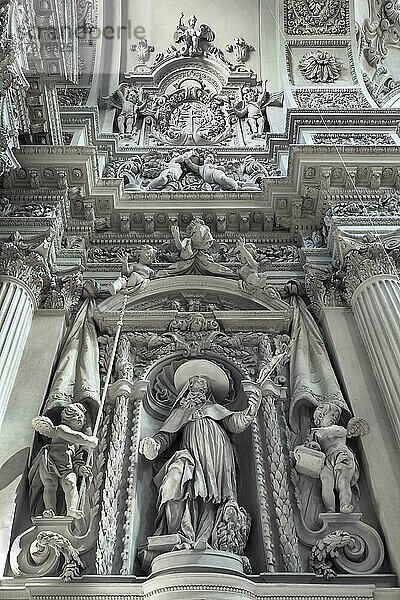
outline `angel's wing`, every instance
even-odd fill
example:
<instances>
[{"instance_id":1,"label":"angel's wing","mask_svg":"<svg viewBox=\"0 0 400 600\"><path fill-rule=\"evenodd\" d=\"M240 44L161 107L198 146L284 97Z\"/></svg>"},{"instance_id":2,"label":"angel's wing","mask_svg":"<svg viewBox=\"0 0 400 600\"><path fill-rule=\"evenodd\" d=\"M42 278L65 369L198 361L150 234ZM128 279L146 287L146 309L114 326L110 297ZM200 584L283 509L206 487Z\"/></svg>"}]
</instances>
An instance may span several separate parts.
<instances>
[{"instance_id":1,"label":"angel's wing","mask_svg":"<svg viewBox=\"0 0 400 600\"><path fill-rule=\"evenodd\" d=\"M370 430L370 428L367 422L364 418L360 417L354 417L349 420L347 427L347 436L349 438L362 436L368 434Z\"/></svg>"},{"instance_id":2,"label":"angel's wing","mask_svg":"<svg viewBox=\"0 0 400 600\"><path fill-rule=\"evenodd\" d=\"M175 43L181 43L185 38L186 26L182 25L180 25L177 29L175 33L174 32L173 41Z\"/></svg>"},{"instance_id":3,"label":"angel's wing","mask_svg":"<svg viewBox=\"0 0 400 600\"><path fill-rule=\"evenodd\" d=\"M269 98L267 102L269 106L282 107L283 105L284 96L283 92L279 92L277 93L273 93L269 94Z\"/></svg>"},{"instance_id":4,"label":"angel's wing","mask_svg":"<svg viewBox=\"0 0 400 600\"><path fill-rule=\"evenodd\" d=\"M102 99L108 104L114 107L115 108L121 109L122 108L122 104L120 96L119 96L117 91L114 91L110 96L106 96Z\"/></svg>"},{"instance_id":5,"label":"angel's wing","mask_svg":"<svg viewBox=\"0 0 400 600\"><path fill-rule=\"evenodd\" d=\"M215 38L215 34L208 25L204 24L200 24L200 37L208 42L213 42Z\"/></svg>"},{"instance_id":6,"label":"angel's wing","mask_svg":"<svg viewBox=\"0 0 400 600\"><path fill-rule=\"evenodd\" d=\"M32 425L35 431L46 437L51 438L55 437L56 433L56 428L50 419L46 417L35 417L32 421Z\"/></svg>"}]
</instances>

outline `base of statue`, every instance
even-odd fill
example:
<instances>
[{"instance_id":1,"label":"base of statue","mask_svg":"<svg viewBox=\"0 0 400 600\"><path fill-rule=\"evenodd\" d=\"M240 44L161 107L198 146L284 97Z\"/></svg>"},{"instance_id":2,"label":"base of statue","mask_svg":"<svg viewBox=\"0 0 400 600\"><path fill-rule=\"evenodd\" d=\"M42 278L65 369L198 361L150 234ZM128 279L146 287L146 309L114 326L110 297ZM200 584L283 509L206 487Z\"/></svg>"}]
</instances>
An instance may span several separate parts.
<instances>
[{"instance_id":1,"label":"base of statue","mask_svg":"<svg viewBox=\"0 0 400 600\"><path fill-rule=\"evenodd\" d=\"M324 562L320 560L322 548L325 553L327 548L338 550L332 556L334 565L338 572L343 572L352 575L369 575L378 572L384 560L384 547L380 536L375 529L362 521L362 513L325 513L319 515L322 526L319 531L314 531L307 542L315 551L317 568L321 568Z\"/></svg>"},{"instance_id":2,"label":"base of statue","mask_svg":"<svg viewBox=\"0 0 400 600\"><path fill-rule=\"evenodd\" d=\"M65 516L40 516L32 518L32 527L20 535L14 541L10 553L10 566L14 575L18 577L50 577L59 575L60 565L60 556L63 550L57 551L52 548L50 544L43 546L37 546L39 538L43 535L45 540L53 539L60 549L62 546L68 552L70 548L73 552L75 539L71 532L71 528L74 518ZM64 553L64 559L68 555Z\"/></svg>"},{"instance_id":3,"label":"base of statue","mask_svg":"<svg viewBox=\"0 0 400 600\"><path fill-rule=\"evenodd\" d=\"M181 573L210 572L231 572L243 575L244 571L242 557L232 554L211 549L199 550L194 548L189 550L179 550L161 554L154 559L151 564L151 574Z\"/></svg>"},{"instance_id":4,"label":"base of statue","mask_svg":"<svg viewBox=\"0 0 400 600\"><path fill-rule=\"evenodd\" d=\"M191 542L178 534L165 535L149 537L147 546L140 554L143 572L154 574L170 572L175 573L183 572L214 571L229 571L238 574L244 574L243 557L235 555L231 553L215 550L209 547L206 540L199 540L196 542Z\"/></svg>"}]
</instances>

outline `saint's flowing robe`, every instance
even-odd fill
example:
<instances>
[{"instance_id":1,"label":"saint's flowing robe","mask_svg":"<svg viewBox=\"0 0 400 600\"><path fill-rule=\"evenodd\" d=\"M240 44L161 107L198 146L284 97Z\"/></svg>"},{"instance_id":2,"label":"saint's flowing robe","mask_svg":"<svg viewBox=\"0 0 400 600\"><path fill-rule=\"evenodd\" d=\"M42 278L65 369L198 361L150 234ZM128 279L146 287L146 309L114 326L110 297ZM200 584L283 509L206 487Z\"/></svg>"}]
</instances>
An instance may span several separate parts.
<instances>
[{"instance_id":1,"label":"saint's flowing robe","mask_svg":"<svg viewBox=\"0 0 400 600\"><path fill-rule=\"evenodd\" d=\"M229 435L244 432L254 419L248 413L248 409L238 412L232 412L220 405L208 401L199 407L176 407L154 438L160 445L159 454L165 452L181 436L180 448L164 466L154 479L159 490L158 503L159 515L156 524L156 535L178 533L189 539L209 538L212 530L217 509L222 504L231 500L237 501L236 464L233 447Z\"/></svg>"}]
</instances>

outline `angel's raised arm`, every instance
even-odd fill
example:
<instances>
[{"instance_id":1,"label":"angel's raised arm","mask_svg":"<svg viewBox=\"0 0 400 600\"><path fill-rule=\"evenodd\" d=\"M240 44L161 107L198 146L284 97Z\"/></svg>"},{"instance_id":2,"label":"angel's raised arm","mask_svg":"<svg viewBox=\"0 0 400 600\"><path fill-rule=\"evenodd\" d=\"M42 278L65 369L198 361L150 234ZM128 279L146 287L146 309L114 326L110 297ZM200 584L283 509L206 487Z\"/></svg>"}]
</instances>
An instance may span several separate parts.
<instances>
[{"instance_id":1,"label":"angel's raised arm","mask_svg":"<svg viewBox=\"0 0 400 600\"><path fill-rule=\"evenodd\" d=\"M69 443L83 446L87 448L96 448L98 441L97 437L93 436L89 436L80 432L75 431L66 425L61 425L57 427L57 432L58 436Z\"/></svg>"}]
</instances>

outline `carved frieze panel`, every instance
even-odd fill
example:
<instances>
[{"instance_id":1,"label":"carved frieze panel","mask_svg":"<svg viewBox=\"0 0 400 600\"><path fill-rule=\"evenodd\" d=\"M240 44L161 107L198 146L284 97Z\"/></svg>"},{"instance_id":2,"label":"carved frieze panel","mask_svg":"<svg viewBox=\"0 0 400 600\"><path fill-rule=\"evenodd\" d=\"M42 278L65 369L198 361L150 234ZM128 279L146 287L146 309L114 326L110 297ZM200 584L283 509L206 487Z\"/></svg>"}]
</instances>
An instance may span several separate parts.
<instances>
[{"instance_id":1,"label":"carved frieze panel","mask_svg":"<svg viewBox=\"0 0 400 600\"><path fill-rule=\"evenodd\" d=\"M400 56L400 8L397 2L390 0L369 0L369 17L358 25L358 43L360 54L364 59L364 78L367 88L378 104L382 105L397 97L400 91L400 82L397 67Z\"/></svg>"},{"instance_id":2,"label":"carved frieze panel","mask_svg":"<svg viewBox=\"0 0 400 600\"><path fill-rule=\"evenodd\" d=\"M285 30L288 35L337 35L349 33L349 11L348 0L323 0L319 2L315 2L312 0L288 0L285 4Z\"/></svg>"},{"instance_id":3,"label":"carved frieze panel","mask_svg":"<svg viewBox=\"0 0 400 600\"><path fill-rule=\"evenodd\" d=\"M325 223L330 224L333 218L338 217L345 217L349 218L353 217L366 215L376 217L400 217L400 194L395 192L393 193L389 193L373 198L366 198L362 203L358 202L338 202L329 210L325 218Z\"/></svg>"},{"instance_id":4,"label":"carved frieze panel","mask_svg":"<svg viewBox=\"0 0 400 600\"><path fill-rule=\"evenodd\" d=\"M309 110L327 110L331 109L348 110L357 110L361 108L367 108L370 106L367 100L360 90L351 89L305 90L295 90L293 93L299 107Z\"/></svg>"},{"instance_id":5,"label":"carved frieze panel","mask_svg":"<svg viewBox=\"0 0 400 600\"><path fill-rule=\"evenodd\" d=\"M339 145L362 146L394 145L397 145L394 136L386 133L357 133L347 132L349 133L342 132L334 133L330 132L328 133L317 133L312 135L313 143L319 145Z\"/></svg>"},{"instance_id":6,"label":"carved frieze panel","mask_svg":"<svg viewBox=\"0 0 400 600\"><path fill-rule=\"evenodd\" d=\"M119 178L124 180L126 190L137 192L144 191L217 191L260 190L264 179L270 177L276 177L281 174L277 164L266 156L222 155L218 152L213 152L209 150L193 150L181 149L179 153L175 151L159 150L135 155L126 160L115 160L108 165L103 173L103 177L110 178Z\"/></svg>"}]
</instances>

